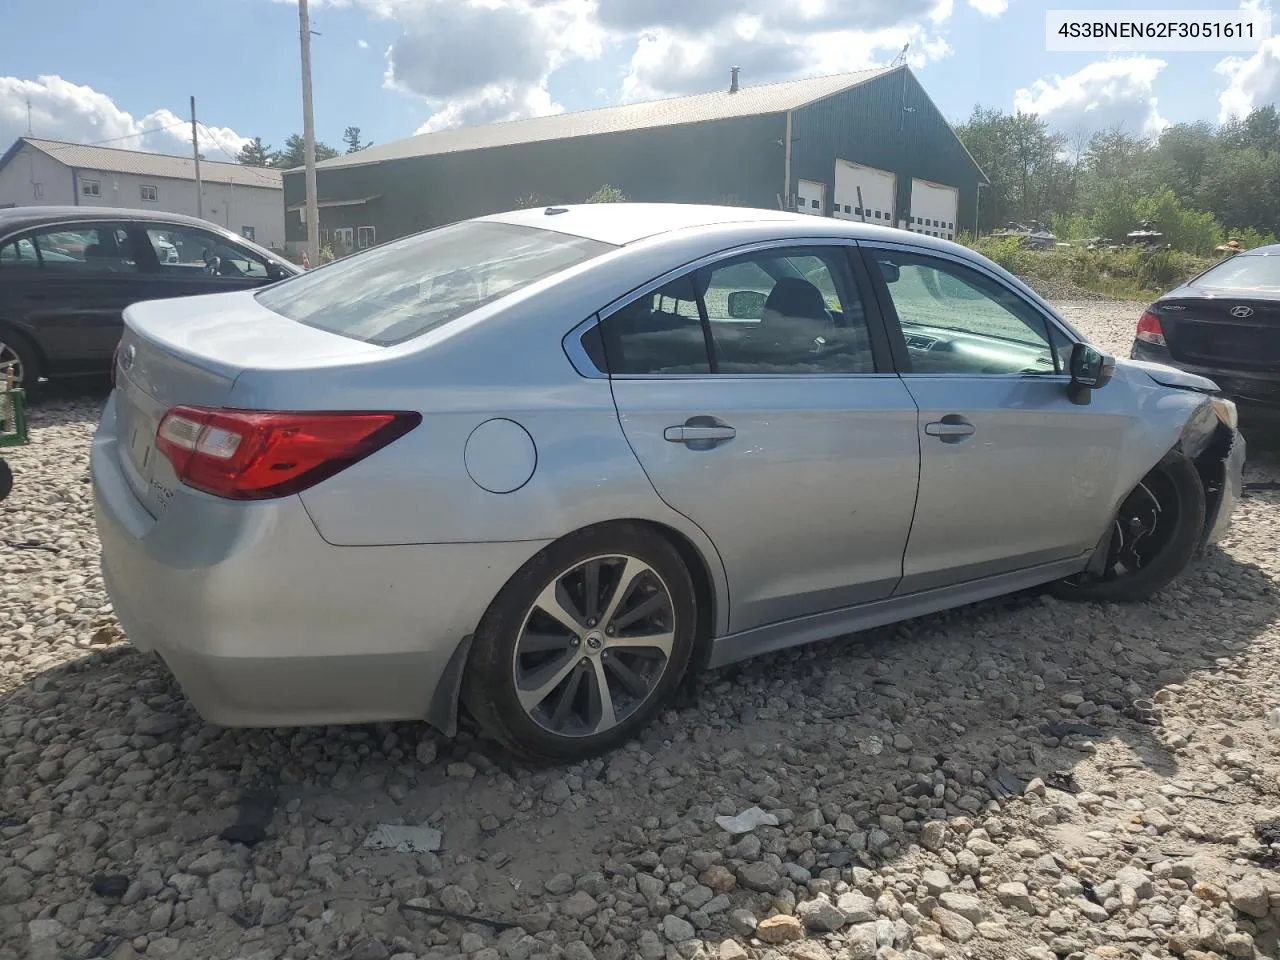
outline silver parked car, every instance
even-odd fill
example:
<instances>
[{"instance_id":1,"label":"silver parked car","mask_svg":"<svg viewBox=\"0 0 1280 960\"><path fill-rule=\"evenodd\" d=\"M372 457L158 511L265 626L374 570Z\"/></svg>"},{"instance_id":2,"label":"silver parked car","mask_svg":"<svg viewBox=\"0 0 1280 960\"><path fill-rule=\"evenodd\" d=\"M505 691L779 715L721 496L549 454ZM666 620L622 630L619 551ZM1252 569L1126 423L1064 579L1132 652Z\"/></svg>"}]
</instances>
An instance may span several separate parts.
<instances>
[{"instance_id":1,"label":"silver parked car","mask_svg":"<svg viewBox=\"0 0 1280 960\"><path fill-rule=\"evenodd\" d=\"M122 625L137 648L158 653L208 722L268 727L423 718L450 734L463 703L488 733L523 756L554 761L585 757L617 745L644 725L684 678L702 669L1043 584L1063 597L1119 601L1151 597L1228 525L1245 455L1232 406L1209 381L1167 367L1104 356L1020 281L962 246L905 231L763 210L672 205L602 204L485 216L405 238L260 290L136 304L128 309L113 389L92 448L92 470L106 584Z\"/></svg>"}]
</instances>

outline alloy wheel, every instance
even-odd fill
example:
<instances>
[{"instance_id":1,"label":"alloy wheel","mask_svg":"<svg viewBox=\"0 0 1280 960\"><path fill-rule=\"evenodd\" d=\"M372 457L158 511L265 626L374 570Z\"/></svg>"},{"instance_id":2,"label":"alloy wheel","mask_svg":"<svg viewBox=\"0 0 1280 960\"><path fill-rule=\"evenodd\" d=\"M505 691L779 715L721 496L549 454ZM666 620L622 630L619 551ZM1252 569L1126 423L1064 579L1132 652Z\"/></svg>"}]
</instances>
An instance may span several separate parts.
<instances>
[{"instance_id":1,"label":"alloy wheel","mask_svg":"<svg viewBox=\"0 0 1280 960\"><path fill-rule=\"evenodd\" d=\"M1179 498L1172 480L1164 471L1153 471L1124 500L1113 522L1112 537L1105 565L1098 578L1082 575L1067 582L1081 583L1116 580L1144 569L1168 546L1178 525Z\"/></svg>"},{"instance_id":2,"label":"alloy wheel","mask_svg":"<svg viewBox=\"0 0 1280 960\"><path fill-rule=\"evenodd\" d=\"M559 574L546 585L523 618L513 658L516 693L522 709L540 728L562 737L584 737L600 734L622 723L649 698L666 672L677 634L671 590L651 565L629 555L607 555L588 559Z\"/></svg>"},{"instance_id":3,"label":"alloy wheel","mask_svg":"<svg viewBox=\"0 0 1280 960\"><path fill-rule=\"evenodd\" d=\"M0 340L0 382L3 382L6 373L11 373L15 386L22 386L25 372L20 358L16 350L12 345Z\"/></svg>"}]
</instances>

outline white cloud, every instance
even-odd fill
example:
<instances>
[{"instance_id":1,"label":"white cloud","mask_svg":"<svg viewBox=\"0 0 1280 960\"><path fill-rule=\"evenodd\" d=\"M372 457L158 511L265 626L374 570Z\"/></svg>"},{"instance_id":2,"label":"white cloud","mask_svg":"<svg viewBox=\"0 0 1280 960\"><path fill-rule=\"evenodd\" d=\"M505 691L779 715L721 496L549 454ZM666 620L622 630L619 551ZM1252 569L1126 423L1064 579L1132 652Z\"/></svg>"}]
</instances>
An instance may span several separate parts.
<instances>
[{"instance_id":1,"label":"white cloud","mask_svg":"<svg viewBox=\"0 0 1280 960\"><path fill-rule=\"evenodd\" d=\"M909 43L908 62L917 68L952 52L936 26L950 16L952 0L811 0L795 6L776 0L716 0L713 4L684 3L680 0L602 0L602 17L619 29L640 27L640 35L622 86L623 99L634 100L714 90L727 83L727 67L736 64L742 68L741 83L749 85L822 74L846 72L888 63Z\"/></svg>"},{"instance_id":2,"label":"white cloud","mask_svg":"<svg viewBox=\"0 0 1280 960\"><path fill-rule=\"evenodd\" d=\"M993 18L998 17L1007 11L1009 4L1009 0L968 0L970 6L984 16Z\"/></svg>"},{"instance_id":3,"label":"white cloud","mask_svg":"<svg viewBox=\"0 0 1280 960\"><path fill-rule=\"evenodd\" d=\"M368 49L369 45L367 41L363 39L358 39L357 44L358 48L362 50Z\"/></svg>"},{"instance_id":4,"label":"white cloud","mask_svg":"<svg viewBox=\"0 0 1280 960\"><path fill-rule=\"evenodd\" d=\"M31 80L0 76L0 149L28 131L28 101L32 134L44 138L89 143L105 142L105 146L179 154L190 150L190 122L163 107L137 118L117 106L110 97L88 86L75 84L53 74ZM199 138L202 152L212 160L227 160L224 152L233 155L249 140L230 128L202 126Z\"/></svg>"},{"instance_id":5,"label":"white cloud","mask_svg":"<svg viewBox=\"0 0 1280 960\"><path fill-rule=\"evenodd\" d=\"M744 85L885 65L909 42L908 63L917 68L951 53L944 34L956 0L312 0L312 9L361 8L373 18L392 21L402 30L387 52L384 85L423 100L433 113L421 129L431 130L559 112L563 109L549 93L549 80L566 62L599 59L605 51L621 51L628 63L617 99L627 100L713 90L727 83L729 65L741 65ZM967 0L994 17L1008 0Z\"/></svg>"},{"instance_id":6,"label":"white cloud","mask_svg":"<svg viewBox=\"0 0 1280 960\"><path fill-rule=\"evenodd\" d=\"M1070 75L1039 79L1028 88L1019 89L1014 96L1014 108L1022 112L1038 114L1055 129L1062 131L1082 128L1100 130L1118 126L1132 134L1155 136L1169 123L1160 115L1154 89L1155 79L1167 65L1166 61L1144 56L1130 56L1095 62Z\"/></svg>"},{"instance_id":7,"label":"white cloud","mask_svg":"<svg viewBox=\"0 0 1280 960\"><path fill-rule=\"evenodd\" d=\"M1265 42L1257 52L1250 57L1228 57L1217 64L1215 70L1228 78L1228 84L1219 95L1219 121L1224 122L1235 116L1243 118L1255 107L1262 106L1280 99L1280 36L1273 36Z\"/></svg>"}]
</instances>

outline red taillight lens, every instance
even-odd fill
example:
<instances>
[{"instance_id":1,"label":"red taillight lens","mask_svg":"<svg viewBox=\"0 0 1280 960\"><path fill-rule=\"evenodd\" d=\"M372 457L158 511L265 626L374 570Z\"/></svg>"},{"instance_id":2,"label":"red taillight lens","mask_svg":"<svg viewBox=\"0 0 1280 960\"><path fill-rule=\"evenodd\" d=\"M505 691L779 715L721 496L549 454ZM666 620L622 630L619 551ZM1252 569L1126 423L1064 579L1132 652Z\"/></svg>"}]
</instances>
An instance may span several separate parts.
<instances>
[{"instance_id":1,"label":"red taillight lens","mask_svg":"<svg viewBox=\"0 0 1280 960\"><path fill-rule=\"evenodd\" d=\"M421 421L421 414L406 412L272 412L175 406L165 414L157 430L156 447L167 457L184 484L218 497L239 500L271 499L296 493L322 481L365 458L416 427Z\"/></svg>"},{"instance_id":2,"label":"red taillight lens","mask_svg":"<svg viewBox=\"0 0 1280 960\"><path fill-rule=\"evenodd\" d=\"M1152 310L1148 310L1143 313L1138 322L1136 333L1136 340L1158 346L1165 346L1166 342L1161 323L1157 315Z\"/></svg>"}]
</instances>

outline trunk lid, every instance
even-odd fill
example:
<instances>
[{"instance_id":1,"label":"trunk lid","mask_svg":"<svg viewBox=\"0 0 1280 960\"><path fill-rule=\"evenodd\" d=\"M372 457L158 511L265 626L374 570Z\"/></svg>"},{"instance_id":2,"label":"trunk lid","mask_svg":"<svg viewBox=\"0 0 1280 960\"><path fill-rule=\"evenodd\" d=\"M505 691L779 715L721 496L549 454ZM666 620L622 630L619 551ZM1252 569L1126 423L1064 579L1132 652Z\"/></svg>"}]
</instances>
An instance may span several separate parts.
<instances>
[{"instance_id":1,"label":"trunk lid","mask_svg":"<svg viewBox=\"0 0 1280 960\"><path fill-rule=\"evenodd\" d=\"M169 462L155 447L156 431L165 412L176 405L227 406L238 378L246 369L280 371L342 365L363 355L381 353L383 349L299 324L264 308L248 291L132 304L124 313L125 326L116 360L116 413L120 466L140 502L154 518L163 511L180 483Z\"/></svg>"},{"instance_id":2,"label":"trunk lid","mask_svg":"<svg viewBox=\"0 0 1280 960\"><path fill-rule=\"evenodd\" d=\"M1227 291L1188 287L1172 293L1155 304L1171 357L1175 360L1193 365L1242 370L1280 370L1280 301L1265 298L1233 295Z\"/></svg>"}]
</instances>

